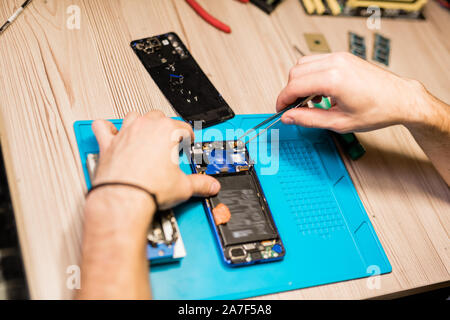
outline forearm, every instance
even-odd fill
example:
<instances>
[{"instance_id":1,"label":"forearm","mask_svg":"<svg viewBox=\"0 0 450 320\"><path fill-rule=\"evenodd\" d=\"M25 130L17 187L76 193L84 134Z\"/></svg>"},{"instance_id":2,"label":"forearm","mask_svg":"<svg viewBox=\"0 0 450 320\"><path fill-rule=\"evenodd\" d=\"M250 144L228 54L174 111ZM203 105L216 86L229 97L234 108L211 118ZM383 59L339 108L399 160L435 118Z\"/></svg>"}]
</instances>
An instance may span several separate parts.
<instances>
[{"instance_id":1,"label":"forearm","mask_svg":"<svg viewBox=\"0 0 450 320\"><path fill-rule=\"evenodd\" d=\"M431 161L446 183L450 186L450 106L439 100L433 96L422 87L421 87L418 94L415 96L414 101L417 112L417 116L412 118L414 120L404 123L409 130L419 145Z\"/></svg>"},{"instance_id":2,"label":"forearm","mask_svg":"<svg viewBox=\"0 0 450 320\"><path fill-rule=\"evenodd\" d=\"M82 299L149 299L151 295L148 273L148 262L146 258L146 238L148 227L154 213L154 204L149 196L143 192L127 187L110 186L98 189L88 196L85 209L85 226L83 240L81 276L81 289L77 298Z\"/></svg>"}]
</instances>

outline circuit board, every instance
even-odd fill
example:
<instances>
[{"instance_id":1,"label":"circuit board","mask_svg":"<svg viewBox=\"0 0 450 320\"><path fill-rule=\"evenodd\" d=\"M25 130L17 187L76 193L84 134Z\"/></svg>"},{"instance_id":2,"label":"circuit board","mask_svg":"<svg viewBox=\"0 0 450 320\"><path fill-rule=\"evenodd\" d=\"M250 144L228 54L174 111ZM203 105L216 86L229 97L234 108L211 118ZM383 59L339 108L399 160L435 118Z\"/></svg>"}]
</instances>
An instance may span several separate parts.
<instances>
[{"instance_id":1,"label":"circuit board","mask_svg":"<svg viewBox=\"0 0 450 320\"><path fill-rule=\"evenodd\" d=\"M352 32L349 32L349 52L365 60L367 57L366 49L365 38Z\"/></svg>"},{"instance_id":2,"label":"circuit board","mask_svg":"<svg viewBox=\"0 0 450 320\"><path fill-rule=\"evenodd\" d=\"M423 12L423 8L428 0L410 0L388 1L380 0L376 1L356 0L299 0L308 15L330 16L367 17L373 16L374 12L371 8L379 8L379 16L385 18L425 19Z\"/></svg>"},{"instance_id":3,"label":"circuit board","mask_svg":"<svg viewBox=\"0 0 450 320\"><path fill-rule=\"evenodd\" d=\"M390 46L390 39L387 38L377 33L375 35L373 53L372 60L385 65L385 66L389 66Z\"/></svg>"},{"instance_id":4,"label":"circuit board","mask_svg":"<svg viewBox=\"0 0 450 320\"><path fill-rule=\"evenodd\" d=\"M193 145L191 151L191 159L194 172L213 176L221 183L221 190L217 196L206 199L205 204L219 244L222 250L225 262L231 266L243 265L278 260L284 256L285 251L263 192L260 185L244 142L238 140L234 141L222 141L199 143ZM225 224L215 225L213 217L214 209L221 204L227 206L231 213L231 219Z\"/></svg>"},{"instance_id":5,"label":"circuit board","mask_svg":"<svg viewBox=\"0 0 450 320\"><path fill-rule=\"evenodd\" d=\"M216 142L196 143L192 148L192 158L197 173L204 173L209 175L213 175L223 173L231 173L249 170L251 163L245 145L242 141L231 141L225 142L220 141Z\"/></svg>"}]
</instances>

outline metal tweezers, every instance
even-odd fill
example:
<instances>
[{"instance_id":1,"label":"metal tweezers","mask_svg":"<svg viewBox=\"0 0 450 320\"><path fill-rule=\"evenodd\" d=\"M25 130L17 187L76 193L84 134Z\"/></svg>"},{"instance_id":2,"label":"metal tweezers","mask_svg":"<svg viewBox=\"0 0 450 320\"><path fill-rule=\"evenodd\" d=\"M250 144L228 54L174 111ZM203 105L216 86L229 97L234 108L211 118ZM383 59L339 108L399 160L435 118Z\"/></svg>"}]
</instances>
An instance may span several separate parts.
<instances>
[{"instance_id":1,"label":"metal tweezers","mask_svg":"<svg viewBox=\"0 0 450 320\"><path fill-rule=\"evenodd\" d=\"M249 135L253 132L262 127L270 123L272 123L252 138L248 140L245 144L247 144L265 132L281 120L281 116L287 111L292 109L306 106L308 102L312 100L315 96L313 94L312 96L299 98L295 102L284 109L265 120L254 127L245 132L238 140L244 142L242 139Z\"/></svg>"}]
</instances>

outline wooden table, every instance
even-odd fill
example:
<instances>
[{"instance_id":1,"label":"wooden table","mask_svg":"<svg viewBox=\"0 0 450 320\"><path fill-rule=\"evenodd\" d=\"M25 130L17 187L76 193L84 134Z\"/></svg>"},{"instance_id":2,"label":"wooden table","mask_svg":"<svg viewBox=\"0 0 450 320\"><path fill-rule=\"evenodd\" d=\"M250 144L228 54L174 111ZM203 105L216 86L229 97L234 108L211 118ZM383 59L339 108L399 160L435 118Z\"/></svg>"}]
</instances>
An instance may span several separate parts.
<instances>
[{"instance_id":1,"label":"wooden table","mask_svg":"<svg viewBox=\"0 0 450 320\"><path fill-rule=\"evenodd\" d=\"M227 35L206 24L181 0L36 0L0 39L0 132L29 286L33 298L71 298L74 292L66 288L67 266L79 264L82 232L85 185L72 126L77 119L120 118L133 109L142 113L159 108L170 116L174 115L172 109L129 47L130 40L172 31L177 32L218 89L237 113L254 113L273 112L277 94L286 83L288 71L298 57L293 49L293 43L308 53L303 32L324 32L333 51L347 51L347 32L351 30L365 36L371 49L373 32L367 29L365 19L347 18L308 17L296 0L286 0L270 17L255 7L230 0L201 0L207 9L231 25L234 33ZM368 151L364 158L356 162L345 161L354 183L392 265L393 273L381 276L381 289L367 289L366 278L266 296L277 299L364 298L399 295L449 284L450 276L450 191L407 131L401 126L357 135ZM450 14L430 0L425 12L428 21L383 20L380 32L392 39L391 70L404 76L421 80L431 92L446 102L450 102L450 43L447 32L450 28ZM73 30L66 28L67 7L76 4L81 10L81 28ZM2 0L0 6L0 20L6 20L22 0Z\"/></svg>"}]
</instances>

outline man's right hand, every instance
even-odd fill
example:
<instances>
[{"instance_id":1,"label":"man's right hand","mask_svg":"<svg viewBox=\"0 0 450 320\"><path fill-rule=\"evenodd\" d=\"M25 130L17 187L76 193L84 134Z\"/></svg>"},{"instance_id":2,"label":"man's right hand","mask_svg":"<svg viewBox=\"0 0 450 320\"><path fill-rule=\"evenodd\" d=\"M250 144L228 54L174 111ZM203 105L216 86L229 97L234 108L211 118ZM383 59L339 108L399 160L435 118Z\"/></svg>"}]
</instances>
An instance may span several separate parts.
<instances>
[{"instance_id":1,"label":"man's right hand","mask_svg":"<svg viewBox=\"0 0 450 320\"><path fill-rule=\"evenodd\" d=\"M295 66L291 69L287 86L283 89L278 98L276 107L278 112L300 97L314 95L331 97L332 108L328 110L301 108L288 111L283 115L282 121L287 124L295 124L307 127L313 127L324 128L339 132L366 131L385 127L390 125L414 123L423 120L424 106L423 97L427 90L417 81L402 78L380 68L349 53L335 53L302 57Z\"/></svg>"},{"instance_id":2,"label":"man's right hand","mask_svg":"<svg viewBox=\"0 0 450 320\"><path fill-rule=\"evenodd\" d=\"M282 117L282 121L287 124L295 124L307 127L323 128L343 133L348 132L373 130L397 124L402 124L406 126L440 173L448 185L450 185L450 121L450 106L431 95L419 81L402 78L348 53L336 53L302 57L290 73L288 84L279 95L277 103L277 111L281 110L301 97L305 97L313 95L330 97L332 106L329 110L310 108L300 108L287 111Z\"/></svg>"}]
</instances>

